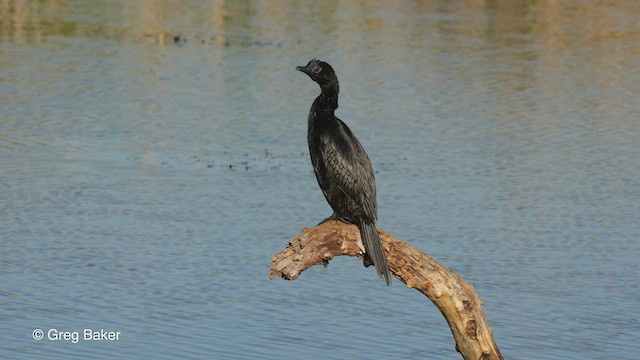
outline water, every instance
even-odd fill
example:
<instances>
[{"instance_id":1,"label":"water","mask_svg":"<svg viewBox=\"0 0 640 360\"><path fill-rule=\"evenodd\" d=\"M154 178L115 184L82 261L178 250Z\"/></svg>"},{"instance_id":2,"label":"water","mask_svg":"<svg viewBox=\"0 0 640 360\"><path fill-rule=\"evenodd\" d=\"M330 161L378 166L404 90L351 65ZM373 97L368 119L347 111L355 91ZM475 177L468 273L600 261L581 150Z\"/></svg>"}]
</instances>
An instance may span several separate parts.
<instances>
[{"instance_id":1,"label":"water","mask_svg":"<svg viewBox=\"0 0 640 360\"><path fill-rule=\"evenodd\" d=\"M305 5L295 2L226 4L218 2L6 1L0 9L0 353L3 359L87 358L346 359L460 359L443 317L425 297L395 281L390 288L353 258L335 258L326 269L313 267L294 282L267 279L270 256L285 247L290 237L330 214L311 171L306 146L306 115L318 87L293 68L316 56L333 64L341 81L340 115L364 143L377 172L380 227L422 249L472 283L480 296L498 345L507 359L634 359L640 350L634 335L639 331L640 143L638 114L640 7L634 2L615 4L569 1L559 3L503 2L460 4L444 1L376 5L351 2ZM49 329L81 333L85 329L121 332L117 341L47 340ZM35 328L46 332L41 342L31 338Z\"/></svg>"}]
</instances>

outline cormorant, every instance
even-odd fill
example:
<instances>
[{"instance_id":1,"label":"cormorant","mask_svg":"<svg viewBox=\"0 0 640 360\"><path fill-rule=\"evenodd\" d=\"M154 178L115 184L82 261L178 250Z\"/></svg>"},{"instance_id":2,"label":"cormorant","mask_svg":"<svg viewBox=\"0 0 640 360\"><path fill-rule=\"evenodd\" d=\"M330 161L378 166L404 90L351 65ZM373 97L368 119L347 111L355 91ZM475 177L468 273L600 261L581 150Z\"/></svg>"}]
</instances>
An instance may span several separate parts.
<instances>
[{"instance_id":1,"label":"cormorant","mask_svg":"<svg viewBox=\"0 0 640 360\"><path fill-rule=\"evenodd\" d=\"M391 279L388 266L375 225L377 217L376 188L374 175L371 163L365 150L346 124L333 114L338 106L339 83L333 68L327 63L313 58L306 66L297 66L296 70L303 72L320 85L321 93L314 101L309 112L307 137L312 165L319 185L327 201L333 210L334 214L320 223L334 219L353 224L358 227L365 250L365 263L373 262L379 274L389 286Z\"/></svg>"}]
</instances>

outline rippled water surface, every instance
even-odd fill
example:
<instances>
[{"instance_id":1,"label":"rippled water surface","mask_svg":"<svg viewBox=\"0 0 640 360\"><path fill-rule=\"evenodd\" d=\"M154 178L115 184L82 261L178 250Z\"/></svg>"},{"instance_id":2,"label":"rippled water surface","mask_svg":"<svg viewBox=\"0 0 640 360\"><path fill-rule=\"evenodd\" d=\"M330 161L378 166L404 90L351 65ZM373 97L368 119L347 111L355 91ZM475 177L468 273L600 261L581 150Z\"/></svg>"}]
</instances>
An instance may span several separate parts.
<instances>
[{"instance_id":1,"label":"rippled water surface","mask_svg":"<svg viewBox=\"0 0 640 360\"><path fill-rule=\"evenodd\" d=\"M271 258L303 227L313 225L330 213L313 176L306 148L306 115L319 88L294 68L316 56L333 64L342 83L339 114L365 145L377 172L380 227L417 246L473 284L480 295L497 343L506 359L635 359L640 352L638 307L640 296L640 133L638 100L640 79L640 6L635 2L562 1L460 2L440 1L372 3L351 1L305 4L297 2L27 1L0 1L0 354L2 359L200 359L457 359L451 333L439 312L426 298L396 281L389 287L355 258L336 258L326 268L314 267L293 282L266 279ZM115 341L48 340L49 329L79 333L86 329L122 332ZM44 330L44 340L33 340L34 329Z\"/></svg>"}]
</instances>

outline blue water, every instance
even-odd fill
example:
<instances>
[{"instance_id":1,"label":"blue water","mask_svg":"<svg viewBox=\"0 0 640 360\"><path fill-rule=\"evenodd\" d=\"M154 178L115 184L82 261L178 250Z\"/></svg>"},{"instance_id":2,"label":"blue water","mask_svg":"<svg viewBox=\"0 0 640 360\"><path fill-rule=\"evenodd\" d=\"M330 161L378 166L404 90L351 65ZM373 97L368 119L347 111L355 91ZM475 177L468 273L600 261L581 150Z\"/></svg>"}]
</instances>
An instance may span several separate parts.
<instances>
[{"instance_id":1,"label":"blue water","mask_svg":"<svg viewBox=\"0 0 640 360\"><path fill-rule=\"evenodd\" d=\"M635 359L638 353L640 279L640 129L637 104L640 62L637 4L611 5L569 1L554 5L520 2L459 5L449 2L377 5L352 3L303 5L296 2L227 4L193 2L9 2L0 12L0 353L2 359L202 359L390 359L457 359L452 335L440 313L426 298L395 280L390 288L356 258L335 258L327 268L313 267L292 282L267 278L271 255L280 251L302 227L311 226L330 214L313 175L306 148L306 114L319 89L294 67L316 56L333 64L342 84L339 113L366 147L376 172L380 227L418 247L474 285L482 301L497 344L506 359ZM117 340L83 340L84 329L120 332ZM80 340L49 340L56 331L78 332ZM35 329L43 330L43 340L32 338Z\"/></svg>"}]
</instances>

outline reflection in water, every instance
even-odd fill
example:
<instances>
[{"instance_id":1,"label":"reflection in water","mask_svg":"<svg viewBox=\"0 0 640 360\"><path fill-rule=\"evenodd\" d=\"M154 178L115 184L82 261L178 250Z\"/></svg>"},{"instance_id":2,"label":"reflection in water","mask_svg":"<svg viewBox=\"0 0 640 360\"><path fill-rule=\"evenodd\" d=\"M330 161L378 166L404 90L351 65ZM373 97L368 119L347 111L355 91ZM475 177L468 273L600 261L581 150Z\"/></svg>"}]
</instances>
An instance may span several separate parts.
<instances>
[{"instance_id":1,"label":"reflection in water","mask_svg":"<svg viewBox=\"0 0 640 360\"><path fill-rule=\"evenodd\" d=\"M237 30L257 41L287 39L298 26L300 17L308 21L304 25L318 26L322 33L341 37L341 43L348 43L369 34L378 34L417 45L432 34L444 33L451 36L448 40L463 42L478 38L492 39L492 44L507 48L528 42L556 49L576 48L583 49L586 44L625 43L637 38L639 27L634 15L640 12L640 5L633 3L618 4L605 2L545 1L534 3L527 1L455 3L447 1L426 1L391 4L373 4L349 1L343 3L325 2L306 4L282 1L269 3L255 2L248 4L216 0L207 2L136 1L130 2L100 2L90 5L80 4L80 9L71 10L71 2L55 0L43 1L3 0L0 9L2 20L0 34L3 42L22 43L40 43L50 36L86 37L102 39L142 39L156 36L159 45L171 44L174 35L189 31L188 35L204 40L214 40L216 45L226 44L223 40L228 33Z\"/></svg>"},{"instance_id":2,"label":"reflection in water","mask_svg":"<svg viewBox=\"0 0 640 360\"><path fill-rule=\"evenodd\" d=\"M332 63L341 79L342 98L338 112L367 148L376 172L381 227L415 244L472 282L479 292L499 346L507 358L592 359L610 357L633 358L640 350L631 336L637 329L638 268L640 145L637 100L640 3L558 1L462 2L440 1L388 2L346 2L102 1L0 1L0 255L1 353L9 358L92 357L202 357L278 359L285 353L295 358L457 358L445 323L429 304L401 286L385 287L372 271L349 259L335 259L326 270L314 268L294 283L266 280L269 256L284 246L289 236L329 215L309 164L305 138L308 104L317 94L293 67L316 56ZM36 328L81 329L87 325L123 332L123 340L115 345L36 342L28 334Z\"/></svg>"}]
</instances>

